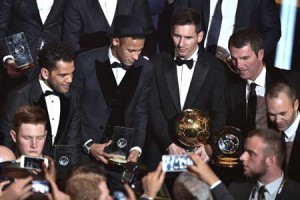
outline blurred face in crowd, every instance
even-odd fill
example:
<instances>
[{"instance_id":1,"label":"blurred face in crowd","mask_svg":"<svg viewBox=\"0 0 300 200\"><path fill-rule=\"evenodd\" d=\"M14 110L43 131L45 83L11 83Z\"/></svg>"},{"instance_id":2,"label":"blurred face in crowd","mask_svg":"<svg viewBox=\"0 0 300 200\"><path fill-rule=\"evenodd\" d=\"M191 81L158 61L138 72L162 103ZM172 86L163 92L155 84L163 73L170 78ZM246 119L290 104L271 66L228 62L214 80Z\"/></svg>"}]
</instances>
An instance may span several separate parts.
<instances>
[{"instance_id":1,"label":"blurred face in crowd","mask_svg":"<svg viewBox=\"0 0 300 200\"><path fill-rule=\"evenodd\" d=\"M203 37L203 32L197 33L196 30L196 26L192 24L187 24L189 25L175 25L172 29L171 35L172 37L175 48L177 55L178 56L184 59L186 59L190 58L197 49L199 43L202 41Z\"/></svg>"},{"instance_id":2,"label":"blurred face in crowd","mask_svg":"<svg viewBox=\"0 0 300 200\"><path fill-rule=\"evenodd\" d=\"M63 94L68 92L69 90L70 85L72 82L74 69L74 62L65 62L61 60L57 62L56 61L56 66L55 68L51 70L47 70L46 68L41 68L41 74L45 83L52 89L57 92Z\"/></svg>"},{"instance_id":3,"label":"blurred face in crowd","mask_svg":"<svg viewBox=\"0 0 300 200\"><path fill-rule=\"evenodd\" d=\"M230 51L233 63L237 70L241 78L246 80L248 79L254 81L255 81L261 72L264 66L263 64L264 50L262 49L258 51L258 55L255 54L250 45L249 43L241 48L237 48L232 46L230 47Z\"/></svg>"},{"instance_id":4,"label":"blurred face in crowd","mask_svg":"<svg viewBox=\"0 0 300 200\"><path fill-rule=\"evenodd\" d=\"M139 59L138 58L144 46L145 39L143 38L136 38L127 37L123 38L113 38L112 47L112 53L124 66L128 67L132 66L135 61Z\"/></svg>"},{"instance_id":5,"label":"blurred face in crowd","mask_svg":"<svg viewBox=\"0 0 300 200\"><path fill-rule=\"evenodd\" d=\"M245 176L252 178L259 178L266 174L267 170L267 166L266 161L267 163L267 157L264 152L267 146L260 137L254 136L253 137L247 138L245 144L245 149L244 153L240 156L240 160L242 161Z\"/></svg>"},{"instance_id":6,"label":"blurred face in crowd","mask_svg":"<svg viewBox=\"0 0 300 200\"><path fill-rule=\"evenodd\" d=\"M45 124L35 124L23 123L16 132L12 129L10 133L13 140L15 142L20 154L23 155L41 157L45 142L46 138L46 129Z\"/></svg>"},{"instance_id":7,"label":"blurred face in crowd","mask_svg":"<svg viewBox=\"0 0 300 200\"><path fill-rule=\"evenodd\" d=\"M277 98L272 98L268 96L266 98L266 102L268 113L270 119L276 126L279 132L280 131L284 131L288 129L296 119L299 105L299 101L297 99L293 102L284 92L280 92Z\"/></svg>"}]
</instances>

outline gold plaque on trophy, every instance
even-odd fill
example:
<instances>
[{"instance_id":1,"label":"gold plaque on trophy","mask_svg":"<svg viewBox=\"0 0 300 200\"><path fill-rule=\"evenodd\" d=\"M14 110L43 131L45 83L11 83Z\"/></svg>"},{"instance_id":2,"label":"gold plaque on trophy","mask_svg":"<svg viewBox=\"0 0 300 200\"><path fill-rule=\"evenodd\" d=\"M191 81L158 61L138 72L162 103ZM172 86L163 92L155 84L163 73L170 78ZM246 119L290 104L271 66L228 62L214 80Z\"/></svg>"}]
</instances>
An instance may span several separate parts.
<instances>
[{"instance_id":1,"label":"gold plaque on trophy","mask_svg":"<svg viewBox=\"0 0 300 200\"><path fill-rule=\"evenodd\" d=\"M175 135L177 140L186 147L188 152L192 152L196 151L197 147L198 147L207 142L208 138L209 138L210 132L211 123L209 118L207 114L199 110L195 109L186 109L181 112L176 119L175 128Z\"/></svg>"}]
</instances>

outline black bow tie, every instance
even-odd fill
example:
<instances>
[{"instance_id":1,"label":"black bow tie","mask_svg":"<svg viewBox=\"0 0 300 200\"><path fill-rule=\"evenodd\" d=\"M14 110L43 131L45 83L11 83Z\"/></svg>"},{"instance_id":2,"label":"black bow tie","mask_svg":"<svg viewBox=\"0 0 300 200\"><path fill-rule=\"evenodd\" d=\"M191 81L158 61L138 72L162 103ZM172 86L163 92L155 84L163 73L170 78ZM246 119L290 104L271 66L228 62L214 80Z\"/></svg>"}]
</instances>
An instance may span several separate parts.
<instances>
[{"instance_id":1,"label":"black bow tie","mask_svg":"<svg viewBox=\"0 0 300 200\"><path fill-rule=\"evenodd\" d=\"M54 95L58 96L60 95L56 92L50 91L51 90L46 90L44 94L45 97L50 95Z\"/></svg>"},{"instance_id":2,"label":"black bow tie","mask_svg":"<svg viewBox=\"0 0 300 200\"><path fill-rule=\"evenodd\" d=\"M188 60L184 60L178 57L176 57L175 61L174 59L175 63L179 66L183 66L181 65L186 64L189 69L192 69L193 65L193 61L194 63L193 59Z\"/></svg>"},{"instance_id":3,"label":"black bow tie","mask_svg":"<svg viewBox=\"0 0 300 200\"><path fill-rule=\"evenodd\" d=\"M111 64L111 67L114 68L121 68L125 70L127 70L128 67L127 67L120 63L116 62L115 62Z\"/></svg>"}]
</instances>

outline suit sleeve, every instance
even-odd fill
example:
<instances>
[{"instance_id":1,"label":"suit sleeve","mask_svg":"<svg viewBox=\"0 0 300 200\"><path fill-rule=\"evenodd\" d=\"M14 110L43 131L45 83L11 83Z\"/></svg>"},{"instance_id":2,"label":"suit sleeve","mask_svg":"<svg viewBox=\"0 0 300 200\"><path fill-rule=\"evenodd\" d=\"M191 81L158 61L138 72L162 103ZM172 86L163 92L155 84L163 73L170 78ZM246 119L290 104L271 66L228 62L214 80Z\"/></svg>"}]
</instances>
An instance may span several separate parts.
<instances>
[{"instance_id":1,"label":"suit sleeve","mask_svg":"<svg viewBox=\"0 0 300 200\"><path fill-rule=\"evenodd\" d=\"M260 11L261 19L260 17L261 23L260 21L261 27L261 31L263 34L264 45L265 55L266 55L270 54L275 47L281 36L281 27L279 14L277 6L274 0L262 0L262 2L260 7Z\"/></svg>"},{"instance_id":2,"label":"suit sleeve","mask_svg":"<svg viewBox=\"0 0 300 200\"><path fill-rule=\"evenodd\" d=\"M1 61L3 57L9 54L7 47L6 49L5 37L7 37L10 20L12 13L12 0L1 0L0 3L0 57Z\"/></svg>"},{"instance_id":3,"label":"suit sleeve","mask_svg":"<svg viewBox=\"0 0 300 200\"><path fill-rule=\"evenodd\" d=\"M78 53L80 50L80 40L81 30L82 24L80 15L78 6L77 5L75 0L69 0L65 9L64 19L63 30L63 41L73 52Z\"/></svg>"},{"instance_id":4,"label":"suit sleeve","mask_svg":"<svg viewBox=\"0 0 300 200\"><path fill-rule=\"evenodd\" d=\"M20 106L25 105L25 104L21 102L24 102L22 95L21 95L16 92L13 92L9 93L6 99L4 109L0 119L0 143L10 148L11 149L15 150L15 144L12 139L10 135L10 131L13 127L13 118L16 111Z\"/></svg>"},{"instance_id":5,"label":"suit sleeve","mask_svg":"<svg viewBox=\"0 0 300 200\"><path fill-rule=\"evenodd\" d=\"M153 68L151 63L149 62L148 61L146 66L143 66L148 68L146 73L145 73L143 77L144 81L143 82L143 86L139 98L135 107L135 111L133 119L131 126L135 128L135 130L132 147L133 146L139 146L142 150L144 143L146 134L146 130L148 121L149 109L149 97L153 75Z\"/></svg>"},{"instance_id":6,"label":"suit sleeve","mask_svg":"<svg viewBox=\"0 0 300 200\"><path fill-rule=\"evenodd\" d=\"M234 200L233 196L231 194L223 183L220 183L220 184L216 186L216 187L211 190L212 195L214 200Z\"/></svg>"}]
</instances>

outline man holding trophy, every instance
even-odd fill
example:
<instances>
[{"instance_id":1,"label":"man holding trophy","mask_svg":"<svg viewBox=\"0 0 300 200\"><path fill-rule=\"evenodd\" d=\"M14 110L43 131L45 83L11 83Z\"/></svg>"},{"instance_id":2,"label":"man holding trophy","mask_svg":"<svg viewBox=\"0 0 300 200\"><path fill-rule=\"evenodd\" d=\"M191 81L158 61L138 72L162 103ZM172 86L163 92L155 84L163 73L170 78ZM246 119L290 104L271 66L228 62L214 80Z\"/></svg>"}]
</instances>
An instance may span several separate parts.
<instances>
[{"instance_id":1,"label":"man holding trophy","mask_svg":"<svg viewBox=\"0 0 300 200\"><path fill-rule=\"evenodd\" d=\"M114 30L112 35L112 44L108 47L97 48L78 55L78 57L75 62L76 70L75 70L73 86L77 88L82 98L82 103L81 107L82 115L82 145L84 153L82 158L85 160L94 159L99 160L105 164L108 172L108 185L111 191L119 189L125 163L137 162L138 158L141 154L145 138L148 115L148 110L147 99L151 87L153 68L151 63L140 55L144 45L145 38L147 34L138 17L131 15L118 15L114 21Z\"/></svg>"}]
</instances>

